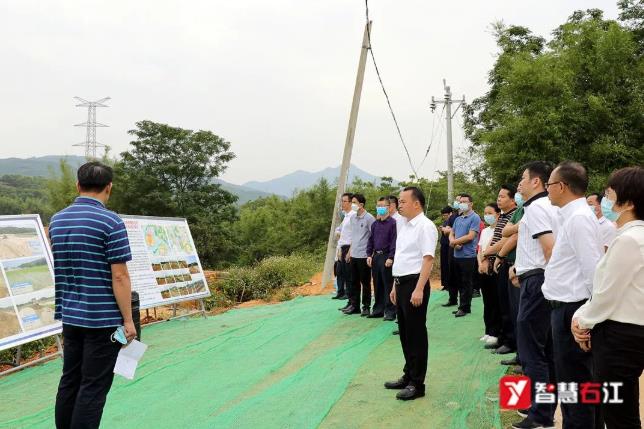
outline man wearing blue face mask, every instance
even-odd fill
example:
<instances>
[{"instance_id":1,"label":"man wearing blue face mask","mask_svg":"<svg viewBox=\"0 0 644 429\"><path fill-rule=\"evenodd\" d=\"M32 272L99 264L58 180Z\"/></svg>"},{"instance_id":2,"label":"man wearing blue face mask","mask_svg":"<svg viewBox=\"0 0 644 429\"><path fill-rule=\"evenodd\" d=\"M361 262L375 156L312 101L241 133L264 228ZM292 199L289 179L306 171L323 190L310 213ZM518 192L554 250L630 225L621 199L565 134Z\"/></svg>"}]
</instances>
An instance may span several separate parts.
<instances>
[{"instance_id":1,"label":"man wearing blue face mask","mask_svg":"<svg viewBox=\"0 0 644 429\"><path fill-rule=\"evenodd\" d=\"M368 242L367 249L367 265L372 268L375 298L372 311L368 318L377 318L384 317L384 320L391 321L395 320L396 309L389 297L393 286L392 268L394 259L397 234L397 223L389 214L388 205L389 201L385 196L378 199L376 210L377 214L377 221L371 225L371 235Z\"/></svg>"},{"instance_id":2,"label":"man wearing blue face mask","mask_svg":"<svg viewBox=\"0 0 644 429\"><path fill-rule=\"evenodd\" d=\"M463 317L471 312L471 302L475 277L477 273L477 265L476 250L478 234L480 233L480 218L472 209L472 197L467 194L461 194L459 206L460 216L455 220L454 225L450 234L450 246L454 248L454 258L455 278L458 282L460 301L459 309L454 312L456 317Z\"/></svg>"}]
</instances>

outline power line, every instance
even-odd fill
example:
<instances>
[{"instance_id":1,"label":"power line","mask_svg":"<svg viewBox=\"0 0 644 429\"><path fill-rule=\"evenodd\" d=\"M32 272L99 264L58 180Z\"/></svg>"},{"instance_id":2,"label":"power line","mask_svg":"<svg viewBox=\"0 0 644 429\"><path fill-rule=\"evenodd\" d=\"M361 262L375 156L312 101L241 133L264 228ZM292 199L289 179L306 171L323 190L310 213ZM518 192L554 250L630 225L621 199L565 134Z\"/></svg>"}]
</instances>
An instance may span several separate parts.
<instances>
[{"instance_id":1,"label":"power line","mask_svg":"<svg viewBox=\"0 0 644 429\"><path fill-rule=\"evenodd\" d=\"M403 137L397 120L394 112L388 95L382 80L375 58L373 51L372 46L370 35L370 24L369 15L368 0L365 0L365 5L367 28L367 35L369 44L368 49L370 53L379 82L387 102L388 107L394 122L398 134L409 162L409 164L414 175L418 178L418 174L414 166L406 144Z\"/></svg>"},{"instance_id":2,"label":"power line","mask_svg":"<svg viewBox=\"0 0 644 429\"><path fill-rule=\"evenodd\" d=\"M430 139L430 142L428 146L423 159L420 164L419 163L418 170L420 171L426 160L435 140L434 139L436 130L436 126L435 123L436 117L432 115L432 131ZM442 116L444 112L445 108L444 105L439 120L440 121L439 130L440 135L442 135Z\"/></svg>"}]
</instances>

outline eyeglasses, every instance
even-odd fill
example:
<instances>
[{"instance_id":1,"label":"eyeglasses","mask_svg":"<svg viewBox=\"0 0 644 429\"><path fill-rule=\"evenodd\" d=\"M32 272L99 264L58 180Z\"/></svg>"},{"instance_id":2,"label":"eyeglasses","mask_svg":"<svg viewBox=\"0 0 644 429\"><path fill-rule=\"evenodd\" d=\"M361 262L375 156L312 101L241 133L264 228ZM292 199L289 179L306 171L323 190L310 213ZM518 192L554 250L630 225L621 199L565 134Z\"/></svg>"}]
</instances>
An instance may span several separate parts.
<instances>
[{"instance_id":1,"label":"eyeglasses","mask_svg":"<svg viewBox=\"0 0 644 429\"><path fill-rule=\"evenodd\" d=\"M569 185L565 182L561 181L555 181L557 182L545 183L545 187L547 190L549 186L561 183L562 184L567 186Z\"/></svg>"}]
</instances>

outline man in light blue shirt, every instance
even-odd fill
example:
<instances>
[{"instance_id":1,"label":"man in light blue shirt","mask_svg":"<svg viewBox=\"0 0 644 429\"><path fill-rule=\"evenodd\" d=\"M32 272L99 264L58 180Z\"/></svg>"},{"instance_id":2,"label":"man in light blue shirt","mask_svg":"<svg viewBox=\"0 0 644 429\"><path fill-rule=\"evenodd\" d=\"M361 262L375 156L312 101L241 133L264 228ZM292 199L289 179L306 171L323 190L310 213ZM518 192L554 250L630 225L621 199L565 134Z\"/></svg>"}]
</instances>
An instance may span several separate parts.
<instances>
[{"instance_id":1,"label":"man in light blue shirt","mask_svg":"<svg viewBox=\"0 0 644 429\"><path fill-rule=\"evenodd\" d=\"M477 262L476 253L480 228L480 217L473 211L472 206L473 201L471 196L467 194L462 194L459 198L459 211L462 213L456 218L449 238L450 246L454 248L454 259L455 279L458 285L460 300L458 310L454 312L456 317L462 317L471 312L471 302L475 277L477 274Z\"/></svg>"}]
</instances>

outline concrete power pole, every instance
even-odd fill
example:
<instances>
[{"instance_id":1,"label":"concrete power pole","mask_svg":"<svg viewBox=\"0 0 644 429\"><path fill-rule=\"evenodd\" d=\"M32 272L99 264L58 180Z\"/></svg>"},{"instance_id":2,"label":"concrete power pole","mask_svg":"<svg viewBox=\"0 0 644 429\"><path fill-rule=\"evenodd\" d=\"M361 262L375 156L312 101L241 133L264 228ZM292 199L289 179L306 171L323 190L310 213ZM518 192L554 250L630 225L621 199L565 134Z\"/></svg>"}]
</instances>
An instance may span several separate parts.
<instances>
[{"instance_id":1,"label":"concrete power pole","mask_svg":"<svg viewBox=\"0 0 644 429\"><path fill-rule=\"evenodd\" d=\"M370 47L369 41L372 24L370 20L365 26L361 48L358 69L354 91L342 162L337 191L334 206L332 221L329 233L327 248L321 286L323 289L332 279L332 273L336 251L335 240L335 230L337 225L338 213L338 205L341 200L341 195L345 192L348 172L350 166L352 150L363 83L367 54Z\"/></svg>"},{"instance_id":2,"label":"concrete power pole","mask_svg":"<svg viewBox=\"0 0 644 429\"><path fill-rule=\"evenodd\" d=\"M453 158L452 131L451 120L461 106L465 105L465 96L460 100L453 101L450 87L446 85L446 81L444 78L443 81L445 91L444 100L436 101L432 95L430 107L433 113L434 112L437 104L444 104L446 109L446 126L447 148L447 164L448 192L447 201L450 206L454 198L453 167ZM457 107L452 114L452 104L457 104Z\"/></svg>"}]
</instances>

